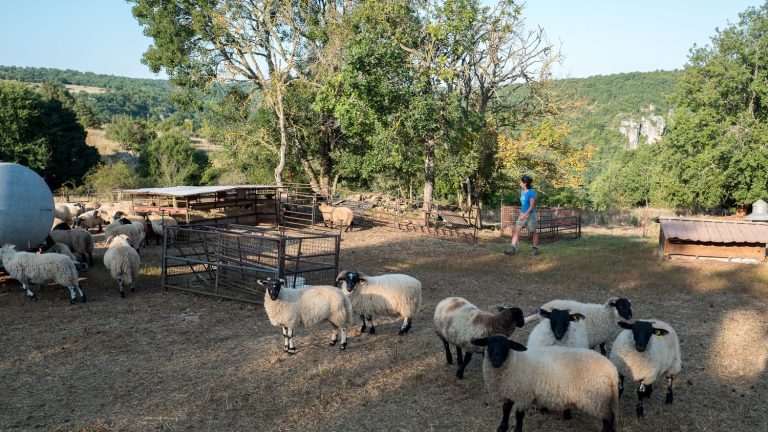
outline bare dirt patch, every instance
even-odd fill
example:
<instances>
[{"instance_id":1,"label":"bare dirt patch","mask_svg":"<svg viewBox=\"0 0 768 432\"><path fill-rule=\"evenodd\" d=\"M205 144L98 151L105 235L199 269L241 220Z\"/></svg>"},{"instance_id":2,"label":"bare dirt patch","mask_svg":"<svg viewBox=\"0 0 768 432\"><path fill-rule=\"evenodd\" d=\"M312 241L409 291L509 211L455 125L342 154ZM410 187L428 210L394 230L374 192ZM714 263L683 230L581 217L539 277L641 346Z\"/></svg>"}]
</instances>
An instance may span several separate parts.
<instances>
[{"instance_id":1,"label":"bare dirt patch","mask_svg":"<svg viewBox=\"0 0 768 432\"><path fill-rule=\"evenodd\" d=\"M160 290L159 286L160 247L142 249L142 275L136 292L123 299L101 263L104 245L99 242L95 265L84 280L90 302L70 307L66 289L51 286L38 289L39 302L27 301L16 283L0 277L0 430L102 430L407 431L485 431L497 428L501 413L500 403L486 401L479 360L473 360L463 381L456 381L453 367L445 365L442 345L434 335L431 322L434 305L446 296L459 295L486 309L501 305L519 305L527 314L551 298L571 298L600 302L612 294L630 296L637 318L657 317L674 325L680 336L684 370L677 381L675 405L665 407L661 387L655 390L642 421L634 419L634 391L627 392L621 402L621 424L624 431L685 431L768 430L766 378L768 291L766 266L662 263L655 257L655 241L604 231L587 231L582 240L545 245L539 257L523 255L508 257L502 254L505 245L487 238L478 246L372 228L343 235L341 267L370 273L405 272L422 280L425 305L408 336L397 337L398 321L377 321L378 335L361 335L353 329L346 353L327 345L331 328L300 329L296 341L299 352L293 357L283 353L281 332L269 324L262 307ZM580 431L598 430L599 422L577 412L571 422L530 411L524 430ZM524 328L514 339L525 341L528 332Z\"/></svg>"}]
</instances>

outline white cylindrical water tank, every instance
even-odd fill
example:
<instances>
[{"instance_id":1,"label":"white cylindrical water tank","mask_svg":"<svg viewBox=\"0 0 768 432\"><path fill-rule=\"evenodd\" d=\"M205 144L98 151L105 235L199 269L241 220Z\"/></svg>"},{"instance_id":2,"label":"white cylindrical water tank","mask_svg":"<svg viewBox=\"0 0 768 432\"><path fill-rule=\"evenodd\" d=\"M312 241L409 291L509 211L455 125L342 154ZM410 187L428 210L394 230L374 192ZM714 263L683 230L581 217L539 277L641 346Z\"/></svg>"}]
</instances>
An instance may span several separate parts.
<instances>
[{"instance_id":1,"label":"white cylindrical water tank","mask_svg":"<svg viewBox=\"0 0 768 432\"><path fill-rule=\"evenodd\" d=\"M50 189L43 179L31 169L18 164L0 162L0 245L7 244L15 244L17 250L30 250L35 248L43 242L50 231L55 214L53 197Z\"/></svg>"}]
</instances>

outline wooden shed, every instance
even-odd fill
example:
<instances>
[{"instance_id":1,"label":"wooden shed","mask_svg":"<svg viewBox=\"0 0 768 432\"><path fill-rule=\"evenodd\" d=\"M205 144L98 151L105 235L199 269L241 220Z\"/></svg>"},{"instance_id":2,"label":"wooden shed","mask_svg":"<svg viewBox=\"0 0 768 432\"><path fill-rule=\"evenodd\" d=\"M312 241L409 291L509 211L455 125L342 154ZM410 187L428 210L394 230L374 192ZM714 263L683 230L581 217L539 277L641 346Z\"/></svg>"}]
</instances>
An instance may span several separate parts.
<instances>
[{"instance_id":1,"label":"wooden shed","mask_svg":"<svg viewBox=\"0 0 768 432\"><path fill-rule=\"evenodd\" d=\"M122 195L130 198L137 213L154 213L175 215L188 224L235 223L245 225L258 225L264 223L277 225L279 206L279 187L260 185L230 185L228 186L185 186L121 190Z\"/></svg>"},{"instance_id":2,"label":"wooden shed","mask_svg":"<svg viewBox=\"0 0 768 432\"><path fill-rule=\"evenodd\" d=\"M738 220L713 219L675 218L658 218L661 226L659 241L659 254L665 258L676 259L710 259L722 261L745 262L759 263L764 261L766 257L766 246L768 242L768 224L764 223Z\"/></svg>"}]
</instances>

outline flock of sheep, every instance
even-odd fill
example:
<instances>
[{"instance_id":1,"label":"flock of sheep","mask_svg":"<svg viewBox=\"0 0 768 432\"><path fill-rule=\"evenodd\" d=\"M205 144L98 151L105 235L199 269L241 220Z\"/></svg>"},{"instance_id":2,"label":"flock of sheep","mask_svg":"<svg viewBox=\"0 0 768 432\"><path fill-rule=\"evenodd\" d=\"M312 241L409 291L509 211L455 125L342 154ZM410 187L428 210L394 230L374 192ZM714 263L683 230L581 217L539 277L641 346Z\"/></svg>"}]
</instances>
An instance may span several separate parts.
<instances>
[{"instance_id":1,"label":"flock of sheep","mask_svg":"<svg viewBox=\"0 0 768 432\"><path fill-rule=\"evenodd\" d=\"M141 245L146 243L147 232L162 237L164 226L176 225L176 221L168 216L152 215L145 217L134 215L131 202L103 204L96 203L68 203L56 205L54 223L45 244L40 246L43 253L16 251L14 245L5 245L0 248L0 262L12 278L19 281L29 298L37 299L31 284L41 284L53 281L60 285L68 287L70 291L70 303L75 304L78 293L82 302L87 302L87 297L79 282L79 273L93 265L93 254L94 244L91 229L103 230L108 247L103 260L111 275L117 282L121 297L125 297L125 286L134 291L134 284L139 274L140 259L138 251Z\"/></svg>"},{"instance_id":2,"label":"flock of sheep","mask_svg":"<svg viewBox=\"0 0 768 432\"><path fill-rule=\"evenodd\" d=\"M438 302L434 314L434 328L444 347L447 364L453 364L451 345L456 348L457 378L461 380L474 353L483 353L483 377L487 390L502 402L503 412L498 431L508 431L510 412L515 408L515 432L521 432L526 409L533 406L562 412L566 419L571 419L571 408L602 420L602 432L618 430L619 398L623 392L625 377L638 383L636 413L639 418L644 416L643 400L651 396L653 384L661 378L666 379L666 404L673 402L673 377L681 371L679 342L676 332L669 324L657 319L632 320L631 302L625 298L612 298L603 304L584 303L568 300L555 300L542 305L534 315L526 317L520 308L499 307L496 312L486 312L461 297L450 297ZM342 271L336 279L342 286L311 286L300 283L301 288L286 288L284 280L271 278L257 281L265 288L264 307L271 324L282 329L285 352L295 354L294 331L299 326L307 327L328 321L333 328L330 346L340 341L342 351L347 347L347 329L356 315L362 320L361 332L375 333L373 316L398 316L404 320L398 334L406 335L422 303L422 285L416 278L402 274L371 276L352 271ZM509 339L515 329L537 322L524 345Z\"/></svg>"}]
</instances>

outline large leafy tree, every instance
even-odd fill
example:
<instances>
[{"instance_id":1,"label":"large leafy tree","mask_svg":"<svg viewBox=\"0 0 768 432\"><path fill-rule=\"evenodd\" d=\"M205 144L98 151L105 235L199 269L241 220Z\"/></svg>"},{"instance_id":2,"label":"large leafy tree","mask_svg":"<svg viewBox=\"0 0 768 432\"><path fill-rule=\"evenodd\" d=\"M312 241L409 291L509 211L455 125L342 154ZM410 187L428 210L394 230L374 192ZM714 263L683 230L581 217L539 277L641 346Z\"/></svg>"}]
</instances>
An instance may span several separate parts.
<instances>
[{"instance_id":1,"label":"large leafy tree","mask_svg":"<svg viewBox=\"0 0 768 432\"><path fill-rule=\"evenodd\" d=\"M151 178L160 186L198 185L201 181L203 173L208 163L208 157L202 152L193 148L188 137L174 133L167 133L155 139L141 149L139 160L143 172L147 177Z\"/></svg>"},{"instance_id":2,"label":"large leafy tree","mask_svg":"<svg viewBox=\"0 0 768 432\"><path fill-rule=\"evenodd\" d=\"M22 164L32 168L41 175L52 189L57 189L66 182L80 184L83 176L88 170L99 162L99 155L96 149L87 145L85 141L86 134L74 111L65 107L55 93L38 94L22 85L8 82L0 82L0 160Z\"/></svg>"}]
</instances>

